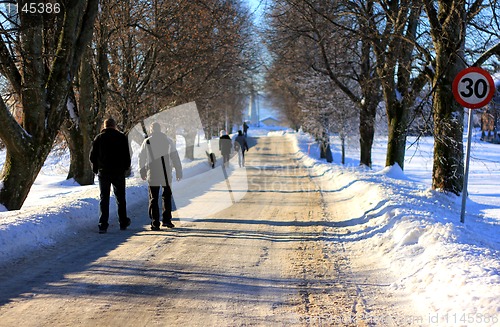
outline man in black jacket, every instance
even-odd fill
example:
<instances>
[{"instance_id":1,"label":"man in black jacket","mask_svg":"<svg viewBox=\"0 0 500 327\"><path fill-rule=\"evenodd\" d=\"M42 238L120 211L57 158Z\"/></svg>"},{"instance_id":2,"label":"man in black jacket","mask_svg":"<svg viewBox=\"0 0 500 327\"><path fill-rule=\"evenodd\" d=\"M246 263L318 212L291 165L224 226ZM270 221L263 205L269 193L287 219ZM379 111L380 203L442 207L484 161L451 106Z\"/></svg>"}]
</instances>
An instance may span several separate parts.
<instances>
[{"instance_id":1,"label":"man in black jacket","mask_svg":"<svg viewBox=\"0 0 500 327\"><path fill-rule=\"evenodd\" d=\"M126 206L125 183L125 175L131 164L131 160L128 141L127 137L116 128L116 121L111 118L105 120L104 124L104 128L99 135L97 135L93 142L90 154L90 159L94 173L98 174L100 193L99 233L106 233L108 227L110 194L111 185L112 185L118 209L118 216L121 230L125 230L130 224L130 218L127 217Z\"/></svg>"}]
</instances>

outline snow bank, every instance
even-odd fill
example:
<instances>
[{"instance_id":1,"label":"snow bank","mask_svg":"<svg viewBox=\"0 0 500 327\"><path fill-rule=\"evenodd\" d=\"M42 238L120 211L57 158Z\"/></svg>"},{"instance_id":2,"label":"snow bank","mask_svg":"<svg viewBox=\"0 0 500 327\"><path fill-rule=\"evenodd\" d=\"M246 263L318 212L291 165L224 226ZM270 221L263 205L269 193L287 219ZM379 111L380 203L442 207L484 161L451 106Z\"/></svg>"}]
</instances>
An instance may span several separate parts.
<instances>
[{"instance_id":1,"label":"snow bank","mask_svg":"<svg viewBox=\"0 0 500 327\"><path fill-rule=\"evenodd\" d=\"M344 242L353 260L364 260L368 258L383 269L385 276L373 276L390 282L390 292L411 295L411 308L415 309L425 325L454 326L497 326L500 318L500 302L497 297L500 292L500 242L498 235L500 220L497 216L486 218L480 206L469 200L468 210L477 214L468 213L465 224L459 223L461 198L433 191L421 182L412 182L398 166L387 167L377 171L368 171L362 168L344 167L318 160L317 149L307 134L287 134L294 143L296 154L306 166L310 167L313 176L320 177L318 183L323 191L342 191L343 205L350 210L349 218L335 223L340 241ZM338 202L329 204L333 206L339 206Z\"/></svg>"},{"instance_id":2,"label":"snow bank","mask_svg":"<svg viewBox=\"0 0 500 327\"><path fill-rule=\"evenodd\" d=\"M99 190L97 186L85 187L83 191L74 190L65 195L57 194L50 195L48 204L28 206L28 208L15 211L0 212L0 265L27 255L31 251L52 245L69 236L74 236L79 234L97 231L98 216ZM144 185L136 180L127 180L127 206L132 207L148 200ZM110 226L117 225L116 218L116 208L111 198L110 211Z\"/></svg>"},{"instance_id":3,"label":"snow bank","mask_svg":"<svg viewBox=\"0 0 500 327\"><path fill-rule=\"evenodd\" d=\"M0 205L0 265L23 257L37 249L52 245L67 237L74 236L82 233L97 232L99 196L99 191L97 179L95 185L81 187L73 180L65 180L69 167L69 153L54 149L49 156L34 184L21 210L9 211L4 207ZM148 201L147 183L136 177L127 178L127 205L129 209L140 205L144 206ZM210 170L208 162L205 158L204 147L199 147L196 154L197 160L183 160L183 172L184 180ZM110 207L110 228L118 228L116 208L113 196L111 194ZM0 167L5 157L5 151L0 151ZM133 163L137 163L137 153L133 153Z\"/></svg>"}]
</instances>

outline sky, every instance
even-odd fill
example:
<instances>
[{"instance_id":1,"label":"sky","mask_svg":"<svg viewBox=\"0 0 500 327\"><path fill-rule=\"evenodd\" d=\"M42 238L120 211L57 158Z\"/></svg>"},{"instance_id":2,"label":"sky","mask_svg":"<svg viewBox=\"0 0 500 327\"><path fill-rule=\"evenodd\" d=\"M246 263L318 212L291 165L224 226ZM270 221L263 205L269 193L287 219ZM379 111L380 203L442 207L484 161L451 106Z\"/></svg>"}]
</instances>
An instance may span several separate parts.
<instances>
[{"instance_id":1,"label":"sky","mask_svg":"<svg viewBox=\"0 0 500 327\"><path fill-rule=\"evenodd\" d=\"M246 0L245 2L248 4L251 10L255 17L255 21L257 24L262 21L264 13L265 8L268 4L270 0Z\"/></svg>"}]
</instances>

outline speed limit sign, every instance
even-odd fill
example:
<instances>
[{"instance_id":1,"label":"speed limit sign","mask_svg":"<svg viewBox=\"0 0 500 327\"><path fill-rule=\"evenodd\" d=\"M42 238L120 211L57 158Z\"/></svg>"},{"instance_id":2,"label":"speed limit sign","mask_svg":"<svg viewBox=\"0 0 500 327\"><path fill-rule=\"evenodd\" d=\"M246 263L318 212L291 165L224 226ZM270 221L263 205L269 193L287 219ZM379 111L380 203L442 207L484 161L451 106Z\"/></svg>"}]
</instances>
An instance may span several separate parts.
<instances>
[{"instance_id":1,"label":"speed limit sign","mask_svg":"<svg viewBox=\"0 0 500 327\"><path fill-rule=\"evenodd\" d=\"M453 82L452 89L455 98L459 104L466 108L473 109L481 108L490 102L495 92L495 87L494 82L490 74L482 68L476 67L471 67L461 71L456 77Z\"/></svg>"},{"instance_id":2,"label":"speed limit sign","mask_svg":"<svg viewBox=\"0 0 500 327\"><path fill-rule=\"evenodd\" d=\"M464 107L469 109L468 118L467 146L466 151L462 196L462 204L460 221L464 223L466 204L469 167L471 141L472 135L472 109L481 108L490 102L494 95L495 91L495 84L490 74L483 69L476 67L471 67L461 71L455 78L453 82L452 89L454 96L458 103Z\"/></svg>"}]
</instances>

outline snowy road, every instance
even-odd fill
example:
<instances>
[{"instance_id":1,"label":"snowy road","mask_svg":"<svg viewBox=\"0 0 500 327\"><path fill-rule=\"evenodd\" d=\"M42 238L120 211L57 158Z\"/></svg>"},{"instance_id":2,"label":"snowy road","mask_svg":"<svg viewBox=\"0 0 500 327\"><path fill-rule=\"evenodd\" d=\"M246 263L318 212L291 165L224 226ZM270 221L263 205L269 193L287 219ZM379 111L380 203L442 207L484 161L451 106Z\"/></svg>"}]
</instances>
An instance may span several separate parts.
<instances>
[{"instance_id":1,"label":"snowy road","mask_svg":"<svg viewBox=\"0 0 500 327\"><path fill-rule=\"evenodd\" d=\"M235 172L233 178L246 178L248 189L241 200L223 211L205 218L178 224L178 228L154 233L136 221L128 231L111 230L105 235L91 234L68 241L61 246L48 248L38 256L12 265L0 271L0 326L320 326L368 326L362 319L366 312L361 290L352 274L351 262L342 245L330 237L335 218L308 172L294 156L287 137L261 137L248 154L246 174ZM146 207L132 208L131 217L140 221L147 211ZM207 197L207 201L216 201L216 184L213 190L199 197Z\"/></svg>"}]
</instances>

